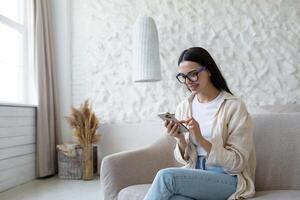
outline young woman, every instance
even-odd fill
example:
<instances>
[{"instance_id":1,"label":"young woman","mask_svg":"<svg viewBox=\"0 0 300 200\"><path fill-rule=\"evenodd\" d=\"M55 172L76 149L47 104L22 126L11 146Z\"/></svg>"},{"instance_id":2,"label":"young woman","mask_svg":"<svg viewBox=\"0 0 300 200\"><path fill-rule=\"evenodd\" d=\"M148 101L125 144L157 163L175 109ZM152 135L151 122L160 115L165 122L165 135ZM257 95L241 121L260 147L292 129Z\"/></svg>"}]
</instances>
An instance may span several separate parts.
<instances>
[{"instance_id":1,"label":"young woman","mask_svg":"<svg viewBox=\"0 0 300 200\"><path fill-rule=\"evenodd\" d=\"M256 161L251 118L242 100L232 94L227 85L225 80L213 59L205 49L198 47L194 47L183 51L179 58L178 65L178 69L179 73L176 77L180 83L185 84L187 88L191 91L191 95L179 104L175 114L176 118L186 125L190 132L180 133L178 124L168 120L165 124L168 134L176 139L177 143L174 151L174 155L177 161L185 165L181 168L169 168L160 170L157 174L150 189L146 195L145 200L188 200L192 199L201 200L217 200L228 199L232 200L253 197L255 193L255 188L254 184Z\"/></svg>"}]
</instances>

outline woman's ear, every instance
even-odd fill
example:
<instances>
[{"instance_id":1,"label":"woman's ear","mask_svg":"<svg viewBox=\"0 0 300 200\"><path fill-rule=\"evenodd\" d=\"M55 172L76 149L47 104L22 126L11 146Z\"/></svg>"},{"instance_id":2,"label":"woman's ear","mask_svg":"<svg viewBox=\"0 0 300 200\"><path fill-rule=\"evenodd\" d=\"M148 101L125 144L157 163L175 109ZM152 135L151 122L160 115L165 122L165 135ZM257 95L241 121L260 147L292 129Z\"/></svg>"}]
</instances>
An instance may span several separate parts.
<instances>
[{"instance_id":1,"label":"woman's ear","mask_svg":"<svg viewBox=\"0 0 300 200\"><path fill-rule=\"evenodd\" d=\"M211 73L208 71L207 70L209 77L211 77Z\"/></svg>"}]
</instances>

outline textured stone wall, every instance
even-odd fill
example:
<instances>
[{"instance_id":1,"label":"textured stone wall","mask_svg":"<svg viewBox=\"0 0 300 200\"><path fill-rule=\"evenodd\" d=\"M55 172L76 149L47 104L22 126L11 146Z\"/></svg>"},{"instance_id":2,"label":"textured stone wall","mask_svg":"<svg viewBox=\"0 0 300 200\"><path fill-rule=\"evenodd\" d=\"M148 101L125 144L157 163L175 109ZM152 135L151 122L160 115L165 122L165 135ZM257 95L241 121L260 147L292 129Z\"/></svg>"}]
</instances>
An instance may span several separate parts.
<instances>
[{"instance_id":1,"label":"textured stone wall","mask_svg":"<svg viewBox=\"0 0 300 200\"><path fill-rule=\"evenodd\" d=\"M177 72L177 60L182 50L192 46L201 46L205 48L211 53L226 79L230 88L237 96L241 96L248 105L257 105L295 103L300 104L300 0L161 0L73 0L72 5L72 88L72 97L74 105L79 105L84 99L90 98L101 122L136 122L152 120L157 120L156 113L162 111L169 111L174 112L176 106L188 93L184 87L176 82L175 76ZM132 62L132 31L135 20L139 14L153 16L157 25L160 43L160 55L162 67L162 81L153 83L134 83L131 76Z\"/></svg>"}]
</instances>

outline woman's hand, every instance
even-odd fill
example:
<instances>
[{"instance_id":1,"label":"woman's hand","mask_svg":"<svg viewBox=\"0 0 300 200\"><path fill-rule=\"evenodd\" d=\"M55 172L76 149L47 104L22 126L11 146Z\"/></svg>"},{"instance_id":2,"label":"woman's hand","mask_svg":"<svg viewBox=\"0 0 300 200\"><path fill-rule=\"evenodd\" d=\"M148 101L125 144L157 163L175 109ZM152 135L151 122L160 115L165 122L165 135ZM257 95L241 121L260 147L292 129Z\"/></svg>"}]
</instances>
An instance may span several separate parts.
<instances>
[{"instance_id":1,"label":"woman's hand","mask_svg":"<svg viewBox=\"0 0 300 200\"><path fill-rule=\"evenodd\" d=\"M180 121L177 123L176 123L172 121L166 120L165 125L165 126L167 129L167 134L175 138L179 147L180 152L182 157L183 157L186 147L187 143L186 145L185 137L183 133L180 133L179 128L179 123L183 123L185 121Z\"/></svg>"},{"instance_id":2,"label":"woman's hand","mask_svg":"<svg viewBox=\"0 0 300 200\"><path fill-rule=\"evenodd\" d=\"M193 117L191 118L190 118L186 120L185 121L185 125L186 123L188 130L189 128L189 132L193 135L197 142L198 141L199 141L203 139L203 138L200 128L199 124Z\"/></svg>"},{"instance_id":3,"label":"woman's hand","mask_svg":"<svg viewBox=\"0 0 300 200\"><path fill-rule=\"evenodd\" d=\"M180 139L184 139L184 134L180 133L179 128L179 124L174 122L175 121L172 121L166 120L165 124L164 124L167 129L168 136L169 135L173 137L182 140Z\"/></svg>"}]
</instances>

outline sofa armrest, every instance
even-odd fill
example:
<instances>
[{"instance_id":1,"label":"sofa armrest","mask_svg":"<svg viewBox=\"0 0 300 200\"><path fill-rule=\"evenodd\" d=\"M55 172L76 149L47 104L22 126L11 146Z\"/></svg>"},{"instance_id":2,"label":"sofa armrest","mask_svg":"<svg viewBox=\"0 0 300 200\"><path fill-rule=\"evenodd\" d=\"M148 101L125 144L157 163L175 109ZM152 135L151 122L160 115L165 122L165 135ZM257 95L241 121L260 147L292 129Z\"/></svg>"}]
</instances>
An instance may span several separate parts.
<instances>
[{"instance_id":1,"label":"sofa armrest","mask_svg":"<svg viewBox=\"0 0 300 200\"><path fill-rule=\"evenodd\" d=\"M164 136L155 143L148 147L141 149L130 151L122 152L110 155L105 157L102 161L100 177L105 200L117 200L117 197L120 190L131 185L151 183L153 180L156 174L160 169L175 166L175 160L173 155L173 151L175 144L174 139L168 136Z\"/></svg>"}]
</instances>

